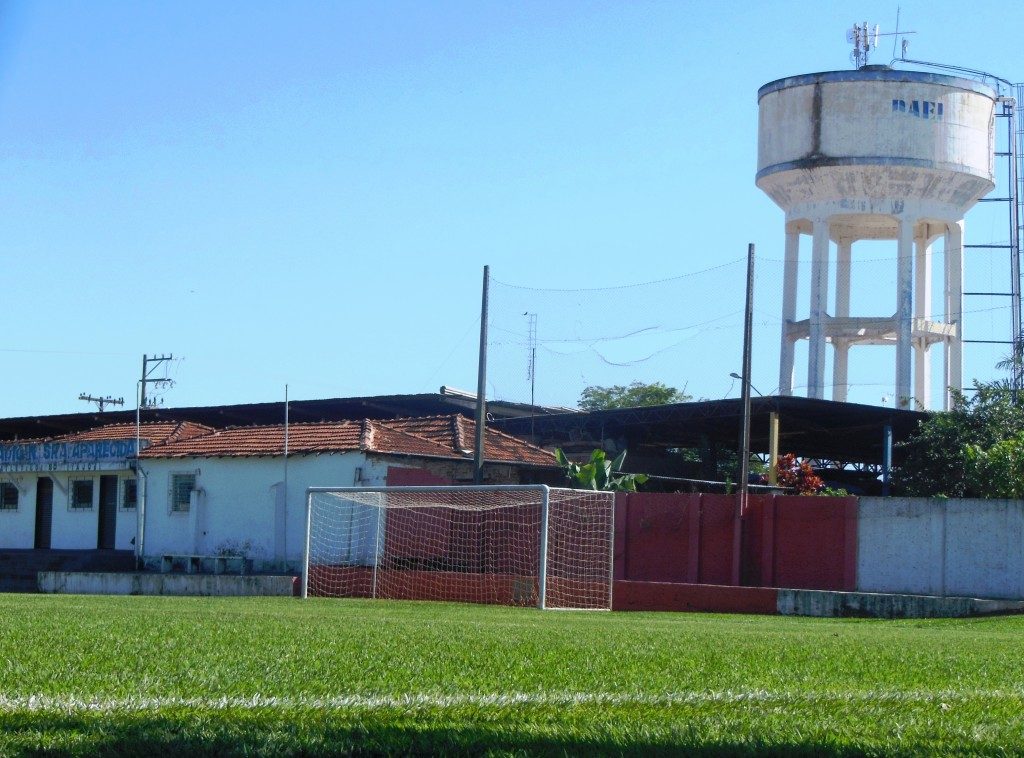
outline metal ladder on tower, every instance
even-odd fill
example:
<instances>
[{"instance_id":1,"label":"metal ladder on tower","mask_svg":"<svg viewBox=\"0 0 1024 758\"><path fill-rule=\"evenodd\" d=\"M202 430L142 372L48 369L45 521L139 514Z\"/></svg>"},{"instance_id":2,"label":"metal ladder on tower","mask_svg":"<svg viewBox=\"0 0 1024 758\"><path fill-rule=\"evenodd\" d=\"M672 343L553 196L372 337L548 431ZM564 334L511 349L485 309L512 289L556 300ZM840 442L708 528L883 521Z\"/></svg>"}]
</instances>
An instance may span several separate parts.
<instances>
[{"instance_id":1,"label":"metal ladder on tower","mask_svg":"<svg viewBox=\"0 0 1024 758\"><path fill-rule=\"evenodd\" d=\"M1011 385L1015 399L1019 391L1024 388L1024 336L1022 330L1021 291L1021 252L1022 224L1024 220L1024 120L1019 117L1020 104L1024 98L1024 84L1014 84L1006 88L1008 93L999 95L997 102L996 118L1005 120L1005 150L996 149L995 156L1006 160L1006 195L982 198L979 202L986 203L990 202L1007 203L1009 227L1009 238L1006 243L964 244L964 249L1004 249L1008 254L1010 270L1009 292L991 292L965 291L963 296L1005 296L1011 299L1011 331L1009 340L979 339L964 339L965 343L1005 344L1011 346Z\"/></svg>"}]
</instances>

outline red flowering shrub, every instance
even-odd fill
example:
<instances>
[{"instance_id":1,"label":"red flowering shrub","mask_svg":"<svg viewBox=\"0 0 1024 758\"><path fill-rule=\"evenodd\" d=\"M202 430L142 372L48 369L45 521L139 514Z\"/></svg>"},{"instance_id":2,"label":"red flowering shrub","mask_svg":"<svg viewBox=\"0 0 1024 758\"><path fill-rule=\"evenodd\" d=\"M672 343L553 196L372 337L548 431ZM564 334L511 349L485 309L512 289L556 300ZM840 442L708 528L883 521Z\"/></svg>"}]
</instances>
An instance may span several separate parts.
<instances>
[{"instance_id":1,"label":"red flowering shrub","mask_svg":"<svg viewBox=\"0 0 1024 758\"><path fill-rule=\"evenodd\" d=\"M794 490L801 495L815 495L824 488L824 481L816 475L808 462L799 460L794 454L788 453L780 456L777 462L777 477L779 485Z\"/></svg>"}]
</instances>

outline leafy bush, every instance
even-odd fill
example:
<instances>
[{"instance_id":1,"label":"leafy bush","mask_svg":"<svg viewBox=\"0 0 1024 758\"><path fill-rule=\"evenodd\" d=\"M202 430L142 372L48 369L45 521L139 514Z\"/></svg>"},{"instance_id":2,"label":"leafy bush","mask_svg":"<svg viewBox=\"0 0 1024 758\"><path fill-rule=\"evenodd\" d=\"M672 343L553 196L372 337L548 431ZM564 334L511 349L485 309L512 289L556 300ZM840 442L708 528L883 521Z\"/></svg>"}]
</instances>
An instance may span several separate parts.
<instances>
[{"instance_id":1,"label":"leafy bush","mask_svg":"<svg viewBox=\"0 0 1024 758\"><path fill-rule=\"evenodd\" d=\"M1024 465L1021 461L1024 443L1024 408L1014 403L1012 393L1000 384L976 384L972 398L955 392L952 411L935 413L920 425L913 435L898 446L903 458L893 473L894 488L902 494L927 497L1024 497Z\"/></svg>"},{"instance_id":2,"label":"leafy bush","mask_svg":"<svg viewBox=\"0 0 1024 758\"><path fill-rule=\"evenodd\" d=\"M570 486L575 489L627 491L635 492L638 484L642 484L649 479L645 474L618 474L625 459L626 451L621 452L613 461L608 461L605 452L600 449L594 450L588 463L582 465L569 461L561 449L555 449L556 458L570 482Z\"/></svg>"}]
</instances>

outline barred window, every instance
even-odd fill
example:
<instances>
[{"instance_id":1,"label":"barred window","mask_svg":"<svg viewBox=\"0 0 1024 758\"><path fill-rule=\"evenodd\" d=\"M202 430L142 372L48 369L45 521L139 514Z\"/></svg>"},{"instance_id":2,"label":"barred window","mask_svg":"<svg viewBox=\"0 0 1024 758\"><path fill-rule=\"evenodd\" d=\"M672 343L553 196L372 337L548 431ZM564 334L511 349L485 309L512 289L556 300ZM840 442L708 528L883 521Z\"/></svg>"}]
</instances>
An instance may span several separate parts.
<instances>
[{"instance_id":1,"label":"barred window","mask_svg":"<svg viewBox=\"0 0 1024 758\"><path fill-rule=\"evenodd\" d=\"M4 482L0 484L0 510L18 510L19 489L13 484L8 482Z\"/></svg>"},{"instance_id":2,"label":"barred window","mask_svg":"<svg viewBox=\"0 0 1024 758\"><path fill-rule=\"evenodd\" d=\"M196 478L195 474L182 474L172 474L170 478L170 489L169 496L170 510L173 512L188 512L190 509L190 499L191 493L195 488Z\"/></svg>"},{"instance_id":3,"label":"barred window","mask_svg":"<svg viewBox=\"0 0 1024 758\"><path fill-rule=\"evenodd\" d=\"M94 484L92 479L82 479L71 481L71 508L78 509L91 509L93 506L93 486Z\"/></svg>"},{"instance_id":4,"label":"barred window","mask_svg":"<svg viewBox=\"0 0 1024 758\"><path fill-rule=\"evenodd\" d=\"M137 505L137 480L132 478L123 480L122 499L122 509L127 510L134 510Z\"/></svg>"}]
</instances>

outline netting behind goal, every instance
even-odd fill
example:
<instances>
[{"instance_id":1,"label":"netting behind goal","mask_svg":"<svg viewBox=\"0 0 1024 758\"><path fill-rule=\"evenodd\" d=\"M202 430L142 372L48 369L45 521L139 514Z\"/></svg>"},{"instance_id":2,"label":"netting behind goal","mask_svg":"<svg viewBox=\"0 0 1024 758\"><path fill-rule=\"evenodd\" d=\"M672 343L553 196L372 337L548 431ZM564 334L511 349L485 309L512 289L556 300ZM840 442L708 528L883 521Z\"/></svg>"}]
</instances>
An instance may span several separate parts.
<instances>
[{"instance_id":1,"label":"netting behind goal","mask_svg":"<svg viewBox=\"0 0 1024 758\"><path fill-rule=\"evenodd\" d=\"M470 487L311 488L308 497L308 532L303 591L312 596L437 600L560 608L609 609L611 602L614 494L568 490L529 485L504 486Z\"/></svg>"}]
</instances>

